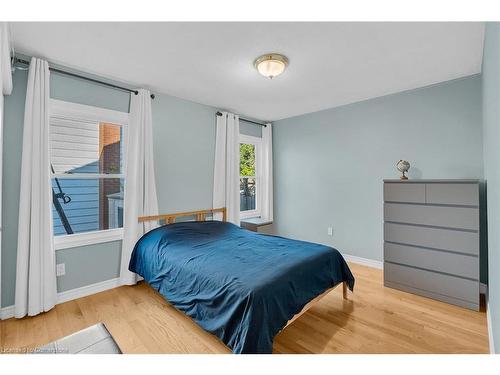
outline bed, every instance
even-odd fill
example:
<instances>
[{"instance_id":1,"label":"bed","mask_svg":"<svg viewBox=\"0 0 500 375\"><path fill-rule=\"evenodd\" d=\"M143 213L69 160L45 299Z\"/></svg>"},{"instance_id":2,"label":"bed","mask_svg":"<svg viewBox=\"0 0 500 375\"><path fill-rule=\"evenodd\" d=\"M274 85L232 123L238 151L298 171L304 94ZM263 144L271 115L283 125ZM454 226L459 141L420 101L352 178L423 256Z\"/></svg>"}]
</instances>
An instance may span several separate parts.
<instances>
[{"instance_id":1,"label":"bed","mask_svg":"<svg viewBox=\"0 0 500 375\"><path fill-rule=\"evenodd\" d=\"M273 337L304 312L316 301L338 285L343 285L343 295L346 299L347 289L353 290L354 278L341 254L335 249L322 245L252 232L225 221L225 208L185 213L143 217L139 221L164 220L167 224L146 233L136 244L132 254L129 269L141 276L171 304L188 315L205 330L217 336L235 353L272 353ZM205 221L206 215L217 213L222 215L222 221ZM196 221L175 222L178 216L195 216Z\"/></svg>"}]
</instances>

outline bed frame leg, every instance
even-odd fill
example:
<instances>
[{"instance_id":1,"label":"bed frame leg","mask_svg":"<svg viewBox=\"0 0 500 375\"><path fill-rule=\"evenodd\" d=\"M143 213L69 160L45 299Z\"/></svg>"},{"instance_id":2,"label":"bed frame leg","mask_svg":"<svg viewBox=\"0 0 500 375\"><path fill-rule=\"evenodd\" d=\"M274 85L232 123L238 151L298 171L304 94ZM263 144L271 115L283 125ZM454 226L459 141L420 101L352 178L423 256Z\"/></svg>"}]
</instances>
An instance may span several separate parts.
<instances>
[{"instance_id":1,"label":"bed frame leg","mask_svg":"<svg viewBox=\"0 0 500 375\"><path fill-rule=\"evenodd\" d=\"M343 299L346 299L347 301L347 283L345 282L343 282Z\"/></svg>"}]
</instances>

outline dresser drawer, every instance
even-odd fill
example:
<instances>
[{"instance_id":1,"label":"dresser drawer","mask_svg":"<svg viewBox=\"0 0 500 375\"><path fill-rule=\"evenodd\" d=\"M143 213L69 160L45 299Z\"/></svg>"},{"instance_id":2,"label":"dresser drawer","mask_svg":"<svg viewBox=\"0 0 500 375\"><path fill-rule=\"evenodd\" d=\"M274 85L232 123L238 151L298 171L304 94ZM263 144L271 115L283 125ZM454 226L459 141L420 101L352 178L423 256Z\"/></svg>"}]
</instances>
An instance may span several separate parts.
<instances>
[{"instance_id":1,"label":"dresser drawer","mask_svg":"<svg viewBox=\"0 0 500 375\"><path fill-rule=\"evenodd\" d=\"M479 236L478 232L470 232L448 229L442 229L416 226L412 225L389 223L384 223L384 237L385 241L393 242L412 245L446 250L475 255L479 254Z\"/></svg>"},{"instance_id":2,"label":"dresser drawer","mask_svg":"<svg viewBox=\"0 0 500 375\"><path fill-rule=\"evenodd\" d=\"M384 201L400 202L417 203L425 203L425 184L403 183L384 183Z\"/></svg>"},{"instance_id":3,"label":"dresser drawer","mask_svg":"<svg viewBox=\"0 0 500 375\"><path fill-rule=\"evenodd\" d=\"M425 291L477 304L479 303L479 282L439 273L423 270L385 262L384 265L384 277L387 282L400 284Z\"/></svg>"},{"instance_id":4,"label":"dresser drawer","mask_svg":"<svg viewBox=\"0 0 500 375\"><path fill-rule=\"evenodd\" d=\"M385 242L384 245L384 260L390 262L422 268L429 270L441 272L477 280L479 279L479 259L478 257L440 251L410 246L394 244Z\"/></svg>"},{"instance_id":5,"label":"dresser drawer","mask_svg":"<svg viewBox=\"0 0 500 375\"><path fill-rule=\"evenodd\" d=\"M479 209L471 207L428 206L424 205L405 204L392 203L384 203L384 220L396 222L445 227L472 230L479 230Z\"/></svg>"},{"instance_id":6,"label":"dresser drawer","mask_svg":"<svg viewBox=\"0 0 500 375\"><path fill-rule=\"evenodd\" d=\"M426 203L431 204L469 205L474 206L479 206L479 189L478 184L452 183L445 183L441 184L435 183L428 183L426 186Z\"/></svg>"}]
</instances>

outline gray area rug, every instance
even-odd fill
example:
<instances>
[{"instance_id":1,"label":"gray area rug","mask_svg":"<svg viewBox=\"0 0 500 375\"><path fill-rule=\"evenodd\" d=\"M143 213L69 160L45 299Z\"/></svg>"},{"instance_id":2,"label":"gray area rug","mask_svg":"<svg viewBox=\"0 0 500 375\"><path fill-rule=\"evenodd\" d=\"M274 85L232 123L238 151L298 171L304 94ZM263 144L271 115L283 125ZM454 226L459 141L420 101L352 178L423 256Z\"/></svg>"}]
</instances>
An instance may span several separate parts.
<instances>
[{"instance_id":1,"label":"gray area rug","mask_svg":"<svg viewBox=\"0 0 500 375\"><path fill-rule=\"evenodd\" d=\"M89 327L36 349L32 354L122 354L122 352L110 333L102 322Z\"/></svg>"}]
</instances>

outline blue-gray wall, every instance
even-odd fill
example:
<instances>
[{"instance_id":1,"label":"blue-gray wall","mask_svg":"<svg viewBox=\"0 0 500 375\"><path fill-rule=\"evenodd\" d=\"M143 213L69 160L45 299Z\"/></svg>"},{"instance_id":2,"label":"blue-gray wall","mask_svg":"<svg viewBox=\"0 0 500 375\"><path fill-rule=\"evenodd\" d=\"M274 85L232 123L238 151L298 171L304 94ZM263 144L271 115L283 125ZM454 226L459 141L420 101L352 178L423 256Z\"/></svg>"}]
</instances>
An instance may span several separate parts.
<instances>
[{"instance_id":1,"label":"blue-gray wall","mask_svg":"<svg viewBox=\"0 0 500 375\"><path fill-rule=\"evenodd\" d=\"M496 346L496 352L500 354L500 277L499 273L500 267L500 183L500 148L499 144L500 136L500 24L496 22L486 24L483 64L483 104L484 148L484 165L488 202L488 241L489 279L488 287L490 315L492 324L491 328Z\"/></svg>"},{"instance_id":2,"label":"blue-gray wall","mask_svg":"<svg viewBox=\"0 0 500 375\"><path fill-rule=\"evenodd\" d=\"M405 159L411 162L410 178L483 178L481 76L472 76L466 78L318 112L278 121L273 126L274 178L274 232L280 235L332 245L344 253L374 260L383 260L383 212L382 179L399 177L395 165L398 160ZM326 229L333 225L333 237L328 236ZM484 269L482 279L487 279Z\"/></svg>"},{"instance_id":3,"label":"blue-gray wall","mask_svg":"<svg viewBox=\"0 0 500 375\"><path fill-rule=\"evenodd\" d=\"M153 112L155 168L160 211L165 212L205 208L212 207L213 166L215 143L215 113L217 109L165 95L157 94L152 107ZM5 98L3 164L4 172L2 198L3 202L2 271L2 307L14 304L18 211L23 122L27 77L27 71L16 71L14 75L14 87L12 95ZM118 277L120 264L121 242L117 241L102 244L80 247L57 251L57 263L66 263L66 275L58 278L58 291L63 291ZM51 74L51 98L127 112L129 107L129 94L74 78Z\"/></svg>"}]
</instances>

